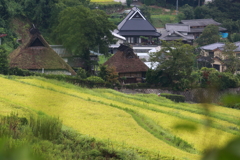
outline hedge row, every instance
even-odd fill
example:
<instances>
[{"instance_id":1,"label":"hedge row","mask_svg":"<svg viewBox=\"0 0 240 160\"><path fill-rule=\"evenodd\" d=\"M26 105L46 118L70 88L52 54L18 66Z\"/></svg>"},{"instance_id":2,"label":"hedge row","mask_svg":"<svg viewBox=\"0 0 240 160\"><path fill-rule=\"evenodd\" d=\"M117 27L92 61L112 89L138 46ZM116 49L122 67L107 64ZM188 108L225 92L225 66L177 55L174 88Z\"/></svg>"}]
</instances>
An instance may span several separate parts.
<instances>
[{"instance_id":1,"label":"hedge row","mask_svg":"<svg viewBox=\"0 0 240 160\"><path fill-rule=\"evenodd\" d=\"M118 84L111 84L111 83L100 80L98 80L95 76L89 77L86 79L82 79L77 77L66 75L62 75L46 74L37 74L35 75L40 76L49 79L53 79L60 80L77 85L84 87L93 88L104 88L102 87L111 88L116 88L114 87L120 88L120 85Z\"/></svg>"},{"instance_id":2,"label":"hedge row","mask_svg":"<svg viewBox=\"0 0 240 160\"><path fill-rule=\"evenodd\" d=\"M176 102L185 102L185 97L182 95L171 94L165 93L161 93L161 96L166 97L166 98Z\"/></svg>"}]
</instances>

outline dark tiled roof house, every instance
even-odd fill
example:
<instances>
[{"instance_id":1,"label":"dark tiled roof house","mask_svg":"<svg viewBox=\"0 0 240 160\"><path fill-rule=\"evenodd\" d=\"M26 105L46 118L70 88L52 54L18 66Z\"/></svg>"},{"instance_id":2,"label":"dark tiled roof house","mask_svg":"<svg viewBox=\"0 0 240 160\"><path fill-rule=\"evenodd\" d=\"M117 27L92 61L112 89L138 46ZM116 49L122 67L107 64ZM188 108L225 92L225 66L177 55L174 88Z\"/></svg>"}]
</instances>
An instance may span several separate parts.
<instances>
[{"instance_id":1,"label":"dark tiled roof house","mask_svg":"<svg viewBox=\"0 0 240 160\"><path fill-rule=\"evenodd\" d=\"M139 44L143 43L148 44L153 44L158 42L158 36L159 38L161 34L157 32L156 28L148 21L137 7L133 7L131 10L122 22L118 25L118 31L117 29L116 33L122 36L126 37L127 42L131 44Z\"/></svg>"},{"instance_id":2,"label":"dark tiled roof house","mask_svg":"<svg viewBox=\"0 0 240 160\"><path fill-rule=\"evenodd\" d=\"M120 45L117 52L106 62L105 61L104 65L112 66L116 67L116 71L118 72L120 78L122 77L126 77L125 83L133 83L142 82L142 78L145 77L146 71L147 73L148 68L139 58L135 53L134 55L133 49L129 47L124 45Z\"/></svg>"},{"instance_id":3,"label":"dark tiled roof house","mask_svg":"<svg viewBox=\"0 0 240 160\"><path fill-rule=\"evenodd\" d=\"M10 67L17 67L22 69L26 69L32 71L45 73L60 74L75 75L76 73L56 52L52 49L36 28L32 28L30 31L29 37L25 39L22 40L22 44L9 55L10 65Z\"/></svg>"}]
</instances>

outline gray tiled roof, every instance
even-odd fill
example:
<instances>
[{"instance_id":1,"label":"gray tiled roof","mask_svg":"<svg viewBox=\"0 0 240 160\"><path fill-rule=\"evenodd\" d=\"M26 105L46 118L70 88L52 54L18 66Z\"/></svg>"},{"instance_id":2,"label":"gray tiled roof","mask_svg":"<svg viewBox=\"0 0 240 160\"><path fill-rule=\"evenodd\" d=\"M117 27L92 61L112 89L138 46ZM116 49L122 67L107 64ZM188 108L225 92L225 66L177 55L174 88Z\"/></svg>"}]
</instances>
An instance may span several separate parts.
<instances>
[{"instance_id":1,"label":"gray tiled roof","mask_svg":"<svg viewBox=\"0 0 240 160\"><path fill-rule=\"evenodd\" d=\"M226 43L221 42L217 42L217 43L210 44L205 46L200 47L201 49L208 50L213 50L219 48L217 49L223 50L223 48L225 44ZM233 51L237 52L240 52L240 41L233 43L238 47Z\"/></svg>"},{"instance_id":2,"label":"gray tiled roof","mask_svg":"<svg viewBox=\"0 0 240 160\"><path fill-rule=\"evenodd\" d=\"M127 32L121 31L117 34L120 34L122 36L157 36L157 37L161 36L161 34L157 32L146 32L142 31L134 32L136 31Z\"/></svg>"},{"instance_id":3,"label":"gray tiled roof","mask_svg":"<svg viewBox=\"0 0 240 160\"><path fill-rule=\"evenodd\" d=\"M193 19L191 20L181 20L180 24L181 22L183 24L190 25L191 27L194 26L206 26L212 24L216 25L220 25L222 24L215 21L212 19Z\"/></svg>"},{"instance_id":4,"label":"gray tiled roof","mask_svg":"<svg viewBox=\"0 0 240 160\"><path fill-rule=\"evenodd\" d=\"M147 20L145 18L142 14L141 16L143 17L137 18L133 18L133 16L136 12L137 15L139 11L139 14L141 14L140 10L136 7L133 7L132 9L126 17L118 26L118 27L119 32L117 33L123 36L134 35L144 36L145 35L154 36L158 36L158 38L161 34L157 32L156 28Z\"/></svg>"},{"instance_id":5,"label":"gray tiled roof","mask_svg":"<svg viewBox=\"0 0 240 160\"><path fill-rule=\"evenodd\" d=\"M147 20L139 19L130 19L132 20L127 20L123 26L122 25L121 31L132 30L141 30L141 31L145 30L152 31L156 31L156 30Z\"/></svg>"},{"instance_id":6,"label":"gray tiled roof","mask_svg":"<svg viewBox=\"0 0 240 160\"><path fill-rule=\"evenodd\" d=\"M172 30L167 32L166 32L161 35L160 39L163 40L176 40L180 39L185 40L194 40L194 35L190 34L186 35L184 35L179 32Z\"/></svg>"},{"instance_id":7,"label":"gray tiled roof","mask_svg":"<svg viewBox=\"0 0 240 160\"><path fill-rule=\"evenodd\" d=\"M240 41L236 42L234 42L235 45L239 47L237 48L233 51L240 52Z\"/></svg>"},{"instance_id":8,"label":"gray tiled roof","mask_svg":"<svg viewBox=\"0 0 240 160\"><path fill-rule=\"evenodd\" d=\"M131 10L126 17L122 20L118 26L118 30L120 30L125 23L130 17L134 12L135 11Z\"/></svg>"},{"instance_id":9,"label":"gray tiled roof","mask_svg":"<svg viewBox=\"0 0 240 160\"><path fill-rule=\"evenodd\" d=\"M217 42L212 44L211 44L200 47L200 49L209 50L214 50L218 48L220 48L224 46L224 43L222 42Z\"/></svg>"},{"instance_id":10,"label":"gray tiled roof","mask_svg":"<svg viewBox=\"0 0 240 160\"><path fill-rule=\"evenodd\" d=\"M205 28L191 28L190 31L190 33L202 33ZM225 31L228 29L221 27L219 27L219 31Z\"/></svg>"},{"instance_id":11,"label":"gray tiled roof","mask_svg":"<svg viewBox=\"0 0 240 160\"><path fill-rule=\"evenodd\" d=\"M189 25L174 23L167 23L169 24L165 24L166 31L167 30L173 30L183 32L190 32L190 26Z\"/></svg>"}]
</instances>

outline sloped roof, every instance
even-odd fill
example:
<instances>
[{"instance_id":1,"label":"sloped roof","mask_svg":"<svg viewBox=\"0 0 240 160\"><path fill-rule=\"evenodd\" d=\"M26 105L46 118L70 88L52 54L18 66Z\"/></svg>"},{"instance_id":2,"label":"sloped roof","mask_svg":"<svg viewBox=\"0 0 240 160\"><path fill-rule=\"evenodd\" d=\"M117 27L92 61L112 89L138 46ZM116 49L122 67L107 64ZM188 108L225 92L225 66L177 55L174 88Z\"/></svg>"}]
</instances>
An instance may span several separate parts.
<instances>
[{"instance_id":1,"label":"sloped roof","mask_svg":"<svg viewBox=\"0 0 240 160\"><path fill-rule=\"evenodd\" d=\"M169 23L165 24L166 31L167 30L173 30L183 32L190 32L190 26L188 25L176 23Z\"/></svg>"},{"instance_id":2,"label":"sloped roof","mask_svg":"<svg viewBox=\"0 0 240 160\"><path fill-rule=\"evenodd\" d=\"M163 34L162 35L159 39L169 41L174 40L178 40L180 39L188 41L189 40L194 40L194 35L190 34L188 35L184 35L181 33L177 31L171 30L170 31Z\"/></svg>"},{"instance_id":3,"label":"sloped roof","mask_svg":"<svg viewBox=\"0 0 240 160\"><path fill-rule=\"evenodd\" d=\"M122 73L137 72L146 72L148 69L148 67L140 60L138 56L134 54L133 49L124 45L121 45L118 49L118 50L108 61L104 63L104 65L113 66L115 66L118 73Z\"/></svg>"},{"instance_id":4,"label":"sloped roof","mask_svg":"<svg viewBox=\"0 0 240 160\"><path fill-rule=\"evenodd\" d=\"M238 47L233 51L240 52L240 41L236 42L233 43Z\"/></svg>"},{"instance_id":5,"label":"sloped roof","mask_svg":"<svg viewBox=\"0 0 240 160\"><path fill-rule=\"evenodd\" d=\"M216 25L220 25L222 24L215 21L212 19L193 19L191 20L181 20L180 24L181 23L183 23L183 24L191 26L191 27L196 26L205 26L213 24Z\"/></svg>"},{"instance_id":6,"label":"sloped roof","mask_svg":"<svg viewBox=\"0 0 240 160\"><path fill-rule=\"evenodd\" d=\"M202 33L203 32L205 28L191 28L190 31L190 33ZM222 27L218 27L218 30L221 31L226 31L227 29Z\"/></svg>"},{"instance_id":7,"label":"sloped roof","mask_svg":"<svg viewBox=\"0 0 240 160\"><path fill-rule=\"evenodd\" d=\"M122 35L122 36L127 34L128 35L142 35L142 33L147 32L151 32L150 35L151 36L160 36L161 34L157 32L156 28L145 18L137 7L133 7L132 9L124 19L125 20L122 20L118 26L118 30L119 30L118 34ZM139 32L134 34L133 33L133 32ZM128 32L129 34L126 33Z\"/></svg>"},{"instance_id":8,"label":"sloped roof","mask_svg":"<svg viewBox=\"0 0 240 160\"><path fill-rule=\"evenodd\" d=\"M30 30L31 34L29 34L29 39L25 40L22 41L25 42L21 45L11 53L10 53L9 57L10 61L10 66L13 67L18 67L24 69L35 70L39 70L43 68L46 70L65 70L69 71L72 75L76 74L74 70L53 50L48 44L38 31Z\"/></svg>"},{"instance_id":9,"label":"sloped roof","mask_svg":"<svg viewBox=\"0 0 240 160\"><path fill-rule=\"evenodd\" d=\"M215 50L215 49L223 47L225 44L222 42L217 42L215 43L203 46L200 47L200 49L209 50Z\"/></svg>"}]
</instances>

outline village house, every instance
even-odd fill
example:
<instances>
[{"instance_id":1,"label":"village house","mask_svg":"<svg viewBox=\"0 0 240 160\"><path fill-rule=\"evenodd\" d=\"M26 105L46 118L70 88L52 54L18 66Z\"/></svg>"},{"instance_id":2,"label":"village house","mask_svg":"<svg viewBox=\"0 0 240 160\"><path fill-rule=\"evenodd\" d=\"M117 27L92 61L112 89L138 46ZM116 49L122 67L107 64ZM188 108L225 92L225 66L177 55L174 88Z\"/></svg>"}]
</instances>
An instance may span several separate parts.
<instances>
[{"instance_id":1,"label":"village house","mask_svg":"<svg viewBox=\"0 0 240 160\"><path fill-rule=\"evenodd\" d=\"M195 39L193 34L190 34L190 26L188 25L176 23L169 23L165 24L165 32L164 30L161 32L162 34L160 38L160 40L168 41L181 40L183 41L183 43L193 44L193 40Z\"/></svg>"},{"instance_id":2,"label":"village house","mask_svg":"<svg viewBox=\"0 0 240 160\"><path fill-rule=\"evenodd\" d=\"M30 32L29 37L20 41L22 44L9 55L10 65L10 67L17 67L22 69L26 69L35 72L54 74L76 75L76 73L59 55L53 50L35 27L34 27L29 30L31 31Z\"/></svg>"},{"instance_id":3,"label":"village house","mask_svg":"<svg viewBox=\"0 0 240 160\"><path fill-rule=\"evenodd\" d=\"M220 26L222 24L217 22L212 19L193 19L191 20L182 20L178 23L169 23L165 24L165 31L161 31L162 35L160 38L160 40L170 41L182 39L183 42L185 43L192 44L194 39L198 38L202 33L206 26L210 25L214 25L218 26L219 30L219 32L226 32L226 28L224 28Z\"/></svg>"},{"instance_id":4,"label":"village house","mask_svg":"<svg viewBox=\"0 0 240 160\"><path fill-rule=\"evenodd\" d=\"M139 58L133 51L133 49L129 47L124 45L120 45L117 52L107 61L103 65L112 66L116 68L116 72L118 72L120 81L121 81L121 79L125 78L124 83L141 83L147 72L148 68Z\"/></svg>"},{"instance_id":5,"label":"village house","mask_svg":"<svg viewBox=\"0 0 240 160\"><path fill-rule=\"evenodd\" d=\"M118 26L116 31L114 32L126 38L127 42L130 44L134 45L139 44L143 44L158 45L159 43L158 37L159 38L161 34L157 32L156 28L147 20L141 12L139 8L135 7L133 7L126 17L122 20Z\"/></svg>"},{"instance_id":6,"label":"village house","mask_svg":"<svg viewBox=\"0 0 240 160\"><path fill-rule=\"evenodd\" d=\"M222 71L226 70L226 66L224 65L224 61L227 60L226 56L225 56L222 54L223 48L225 44L225 43L220 42L216 42L216 43L211 44L200 47L199 49L201 49L201 56L203 57L200 57L197 59L199 64L202 61L209 61L211 60L206 58L211 58L212 61L210 62L213 68L214 68L220 72L224 72ZM240 42L235 42L234 44L238 47L233 51L236 53L236 57L240 57Z\"/></svg>"},{"instance_id":7,"label":"village house","mask_svg":"<svg viewBox=\"0 0 240 160\"><path fill-rule=\"evenodd\" d=\"M130 11L124 19L119 23L118 28L113 32L116 34L126 38L126 43L130 44L135 54L148 65L150 66L148 61L149 57L149 52L155 51L156 52L160 50L161 49L160 44L159 38L161 35L157 30L144 16L141 12L140 9L135 6ZM115 49L120 46L119 42L118 44L114 45Z\"/></svg>"},{"instance_id":8,"label":"village house","mask_svg":"<svg viewBox=\"0 0 240 160\"><path fill-rule=\"evenodd\" d=\"M226 28L221 27L221 23L217 22L212 19L193 19L191 20L182 20L179 22L180 24L189 25L190 29L189 34L193 34L195 38L198 38L201 33L202 33L206 26L210 25L214 25L218 26L219 30L219 32L225 32L226 30Z\"/></svg>"}]
</instances>

